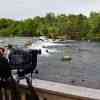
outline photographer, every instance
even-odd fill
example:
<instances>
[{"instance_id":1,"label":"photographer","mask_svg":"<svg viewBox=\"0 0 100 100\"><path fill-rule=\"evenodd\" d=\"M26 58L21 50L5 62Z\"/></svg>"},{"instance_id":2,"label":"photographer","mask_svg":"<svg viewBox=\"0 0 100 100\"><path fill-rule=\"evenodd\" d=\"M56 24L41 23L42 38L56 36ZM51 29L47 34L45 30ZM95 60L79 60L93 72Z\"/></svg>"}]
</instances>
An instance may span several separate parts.
<instances>
[{"instance_id":1,"label":"photographer","mask_svg":"<svg viewBox=\"0 0 100 100\"><path fill-rule=\"evenodd\" d=\"M10 78L11 76L11 70L7 59L4 57L4 53L5 49L4 48L0 48L0 79L2 80L6 80Z\"/></svg>"}]
</instances>

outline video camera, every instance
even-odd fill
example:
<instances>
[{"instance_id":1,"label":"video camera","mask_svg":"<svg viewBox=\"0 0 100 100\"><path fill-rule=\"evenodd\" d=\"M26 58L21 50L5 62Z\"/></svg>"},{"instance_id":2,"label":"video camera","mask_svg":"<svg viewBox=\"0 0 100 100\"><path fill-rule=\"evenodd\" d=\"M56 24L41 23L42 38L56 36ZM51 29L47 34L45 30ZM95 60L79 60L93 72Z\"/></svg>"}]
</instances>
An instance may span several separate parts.
<instances>
[{"instance_id":1,"label":"video camera","mask_svg":"<svg viewBox=\"0 0 100 100\"><path fill-rule=\"evenodd\" d=\"M36 69L37 63L37 57L40 53L41 55L41 50L33 49L29 50L19 49L12 49L10 52L8 59L9 57L9 64L11 68L11 70L15 70L13 69L17 70L17 73L19 77L22 77L30 73L32 74L35 69Z\"/></svg>"}]
</instances>

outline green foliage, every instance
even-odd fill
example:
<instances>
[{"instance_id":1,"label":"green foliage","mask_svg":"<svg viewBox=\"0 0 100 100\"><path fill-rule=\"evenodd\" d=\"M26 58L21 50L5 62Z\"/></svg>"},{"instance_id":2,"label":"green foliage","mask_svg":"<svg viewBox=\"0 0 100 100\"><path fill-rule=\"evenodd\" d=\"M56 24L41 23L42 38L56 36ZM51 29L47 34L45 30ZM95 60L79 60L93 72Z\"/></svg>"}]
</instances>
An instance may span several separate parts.
<instances>
[{"instance_id":1,"label":"green foliage","mask_svg":"<svg viewBox=\"0 0 100 100\"><path fill-rule=\"evenodd\" d=\"M65 37L67 39L82 40L86 39L95 40L100 40L100 13L92 12L90 13L90 17L87 17L81 14L77 15L71 14L67 16L64 14L62 14L57 16L56 17L54 13L49 13L44 17L37 16L32 19L27 19L22 21L18 21L10 19L1 18L0 21L0 36L32 36L46 36L52 38Z\"/></svg>"}]
</instances>

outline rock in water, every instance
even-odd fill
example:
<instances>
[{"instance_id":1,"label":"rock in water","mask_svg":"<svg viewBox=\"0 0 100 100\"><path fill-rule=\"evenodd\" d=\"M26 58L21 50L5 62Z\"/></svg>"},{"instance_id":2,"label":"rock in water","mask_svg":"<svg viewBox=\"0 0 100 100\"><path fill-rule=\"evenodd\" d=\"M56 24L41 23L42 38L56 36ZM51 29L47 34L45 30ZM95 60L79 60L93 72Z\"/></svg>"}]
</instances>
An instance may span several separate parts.
<instances>
[{"instance_id":1,"label":"rock in water","mask_svg":"<svg viewBox=\"0 0 100 100\"><path fill-rule=\"evenodd\" d=\"M64 56L62 59L62 61L71 61L73 59L69 56Z\"/></svg>"}]
</instances>

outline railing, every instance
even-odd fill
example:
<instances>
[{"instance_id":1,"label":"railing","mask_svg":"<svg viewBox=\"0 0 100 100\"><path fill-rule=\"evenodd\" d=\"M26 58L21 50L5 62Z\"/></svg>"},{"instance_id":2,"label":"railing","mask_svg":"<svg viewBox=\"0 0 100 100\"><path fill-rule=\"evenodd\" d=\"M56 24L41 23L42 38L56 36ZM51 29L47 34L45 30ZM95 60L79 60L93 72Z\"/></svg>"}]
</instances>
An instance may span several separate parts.
<instances>
[{"instance_id":1,"label":"railing","mask_svg":"<svg viewBox=\"0 0 100 100\"><path fill-rule=\"evenodd\" d=\"M20 85L13 83L12 85L12 83L8 84L10 83L4 84L0 84L0 100L38 100L35 98L36 94L39 96L39 100L100 100L100 90L81 87L79 87L63 84L47 81L42 80L34 79L32 84L35 89L27 86L26 82L24 80L20 82Z\"/></svg>"}]
</instances>

